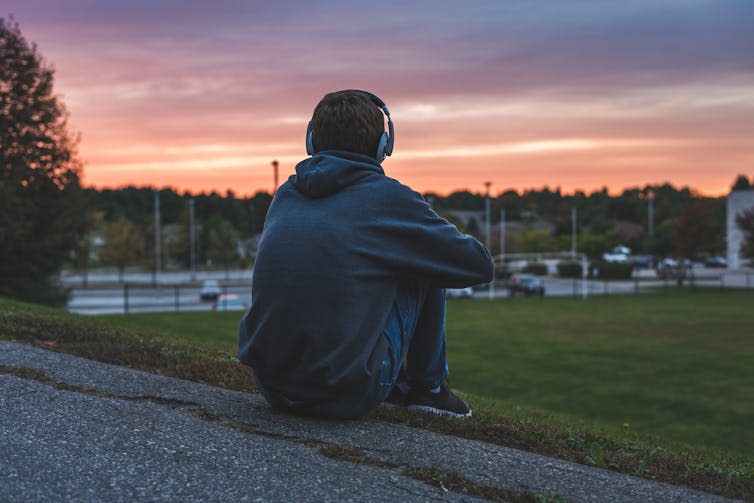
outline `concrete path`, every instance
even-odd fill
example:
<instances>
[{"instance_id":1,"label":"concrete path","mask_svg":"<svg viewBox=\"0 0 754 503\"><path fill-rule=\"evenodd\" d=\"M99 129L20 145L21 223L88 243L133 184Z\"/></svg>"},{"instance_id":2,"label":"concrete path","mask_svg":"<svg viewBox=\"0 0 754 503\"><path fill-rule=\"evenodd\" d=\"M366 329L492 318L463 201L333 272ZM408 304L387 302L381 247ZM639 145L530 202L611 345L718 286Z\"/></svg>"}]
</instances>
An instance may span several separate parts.
<instances>
[{"instance_id":1,"label":"concrete path","mask_svg":"<svg viewBox=\"0 0 754 503\"><path fill-rule=\"evenodd\" d=\"M402 474L401 468L412 467L458 472L474 484L544 494L555 493L570 500L596 502L651 501L676 502L729 501L716 496L475 441L471 441L375 420L347 421L306 420L274 413L261 397L119 367L0 340L0 501L132 501L136 500L195 501L476 501L466 495L443 490Z\"/></svg>"}]
</instances>

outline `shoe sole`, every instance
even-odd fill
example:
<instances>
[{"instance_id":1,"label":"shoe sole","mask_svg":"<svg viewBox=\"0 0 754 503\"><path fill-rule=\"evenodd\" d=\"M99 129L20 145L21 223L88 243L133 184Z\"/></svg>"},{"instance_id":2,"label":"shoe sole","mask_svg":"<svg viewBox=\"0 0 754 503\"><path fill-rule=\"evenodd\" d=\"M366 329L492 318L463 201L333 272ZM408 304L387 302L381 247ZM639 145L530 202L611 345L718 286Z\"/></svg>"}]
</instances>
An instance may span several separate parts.
<instances>
[{"instance_id":1,"label":"shoe sole","mask_svg":"<svg viewBox=\"0 0 754 503\"><path fill-rule=\"evenodd\" d=\"M472 412L471 408L467 413L458 413L425 405L409 405L406 407L410 410L419 411L428 413L432 413L438 415L455 417L460 418L465 418L472 417Z\"/></svg>"}]
</instances>

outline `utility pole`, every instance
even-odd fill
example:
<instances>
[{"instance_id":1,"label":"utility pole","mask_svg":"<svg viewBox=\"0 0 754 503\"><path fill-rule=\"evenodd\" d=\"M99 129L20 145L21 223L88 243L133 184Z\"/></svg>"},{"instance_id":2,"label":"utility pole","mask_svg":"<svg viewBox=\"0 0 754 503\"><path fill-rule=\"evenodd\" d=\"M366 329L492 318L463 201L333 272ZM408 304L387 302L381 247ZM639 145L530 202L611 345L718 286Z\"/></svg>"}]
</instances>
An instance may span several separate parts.
<instances>
[{"instance_id":1,"label":"utility pole","mask_svg":"<svg viewBox=\"0 0 754 503\"><path fill-rule=\"evenodd\" d=\"M577 249L577 210L574 206L571 211L571 225L572 229L571 236L571 254L575 257Z\"/></svg>"},{"instance_id":2,"label":"utility pole","mask_svg":"<svg viewBox=\"0 0 754 503\"><path fill-rule=\"evenodd\" d=\"M500 255L502 260L505 254L505 249L506 227L506 220L505 209L501 207L500 214Z\"/></svg>"},{"instance_id":3,"label":"utility pole","mask_svg":"<svg viewBox=\"0 0 754 503\"><path fill-rule=\"evenodd\" d=\"M485 212L486 216L485 220L486 234L486 245L488 250L491 254L491 224L490 220L491 216L490 199L490 189L492 182L488 181L484 183L486 189ZM489 285L489 299L492 300L494 299L494 273L493 278Z\"/></svg>"},{"instance_id":4,"label":"utility pole","mask_svg":"<svg viewBox=\"0 0 754 503\"><path fill-rule=\"evenodd\" d=\"M159 287L161 267L161 240L160 217L160 202L159 189L155 189L155 201L154 203L155 211L155 270L154 281L155 285Z\"/></svg>"},{"instance_id":5,"label":"utility pole","mask_svg":"<svg viewBox=\"0 0 754 503\"><path fill-rule=\"evenodd\" d=\"M491 230L490 221L490 187L492 182L486 181L484 184L486 188L485 203L485 223L486 245L489 251L491 249L491 243L490 234Z\"/></svg>"},{"instance_id":6,"label":"utility pole","mask_svg":"<svg viewBox=\"0 0 754 503\"><path fill-rule=\"evenodd\" d=\"M273 168L274 183L273 194L274 195L277 189L278 185L278 170L279 164L277 160L272 160L271 164Z\"/></svg>"},{"instance_id":7,"label":"utility pole","mask_svg":"<svg viewBox=\"0 0 754 503\"><path fill-rule=\"evenodd\" d=\"M196 277L195 258L195 241L196 237L195 232L195 202L194 198L189 198L189 223L190 245L190 258L191 280L195 281Z\"/></svg>"}]
</instances>

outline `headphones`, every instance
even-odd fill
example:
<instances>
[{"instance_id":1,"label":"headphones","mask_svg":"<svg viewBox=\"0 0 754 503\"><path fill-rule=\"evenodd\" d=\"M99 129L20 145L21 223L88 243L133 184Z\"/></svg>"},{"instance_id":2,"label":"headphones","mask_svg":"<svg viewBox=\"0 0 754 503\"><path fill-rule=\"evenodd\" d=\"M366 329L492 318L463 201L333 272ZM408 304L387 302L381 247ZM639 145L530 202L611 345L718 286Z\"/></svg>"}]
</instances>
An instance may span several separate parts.
<instances>
[{"instance_id":1,"label":"headphones","mask_svg":"<svg viewBox=\"0 0 754 503\"><path fill-rule=\"evenodd\" d=\"M388 109L385 103L379 97L372 93L366 91L353 89L349 91L354 91L362 94L372 101L376 106L382 110L388 121L388 131L382 133L378 145L375 158L379 164L387 157L392 154L394 143L394 126ZM307 127L306 140L306 150L308 155L313 155L316 153L313 145L313 134L312 123L310 120Z\"/></svg>"}]
</instances>

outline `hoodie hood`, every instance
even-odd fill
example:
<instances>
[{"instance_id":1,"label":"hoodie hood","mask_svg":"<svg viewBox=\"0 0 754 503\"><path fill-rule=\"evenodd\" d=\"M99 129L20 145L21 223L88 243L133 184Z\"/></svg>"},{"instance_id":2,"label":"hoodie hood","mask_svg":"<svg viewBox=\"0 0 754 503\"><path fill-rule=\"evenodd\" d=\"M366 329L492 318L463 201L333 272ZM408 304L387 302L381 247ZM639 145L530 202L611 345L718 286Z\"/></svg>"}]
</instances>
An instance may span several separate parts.
<instances>
[{"instance_id":1,"label":"hoodie hood","mask_svg":"<svg viewBox=\"0 0 754 503\"><path fill-rule=\"evenodd\" d=\"M325 197L353 184L366 177L376 174L385 174L378 162L368 156L340 151L322 151L298 163L295 169L297 175L292 175L289 180L296 188L300 192L310 197L315 198Z\"/></svg>"}]
</instances>

